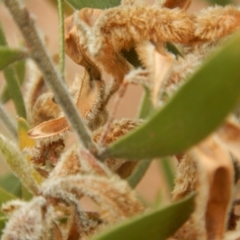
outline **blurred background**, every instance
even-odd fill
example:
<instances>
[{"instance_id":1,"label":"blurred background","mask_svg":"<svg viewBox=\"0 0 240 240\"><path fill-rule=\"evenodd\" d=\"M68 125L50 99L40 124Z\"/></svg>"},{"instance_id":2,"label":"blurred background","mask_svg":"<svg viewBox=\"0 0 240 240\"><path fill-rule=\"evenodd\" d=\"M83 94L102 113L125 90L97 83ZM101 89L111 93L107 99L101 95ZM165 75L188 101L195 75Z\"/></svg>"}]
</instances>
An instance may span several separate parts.
<instances>
[{"instance_id":1,"label":"blurred background","mask_svg":"<svg viewBox=\"0 0 240 240\"><path fill-rule=\"evenodd\" d=\"M56 0L23 0L24 3L36 19L36 25L37 25L46 39L47 43L47 46L52 54L58 53L58 18L57 9L55 4ZM137 187L140 197L149 204L157 204L156 200L162 203L167 203L170 198L170 194L172 186L166 180L166 174L161 160L153 160L145 175ZM138 108L143 93L142 86L132 85L129 86L125 95L122 99L116 115L116 119L127 118L133 118L137 116ZM0 2L0 21L6 35L9 46L13 47L17 47L21 41L22 37L9 14L2 4ZM80 66L75 64L71 59L66 56L66 80L70 81L74 78L75 74L80 72L82 70ZM208 1L194 0L191 5L188 11L193 12L214 3L214 0ZM1 155L0 157L0 177L6 177L6 174L9 170ZM12 118L16 120L16 113L10 100L5 106ZM171 165L170 171L174 174L175 168L177 163L174 159L170 159ZM0 72L0 89L2 89L4 85L4 80L2 72ZM4 128L0 123L0 130L3 134L8 135ZM219 3L224 5L230 1L227 0L220 0ZM9 180L7 188L12 188L17 186L11 186L11 182ZM110 103L108 107L110 112L111 110L112 103ZM24 93L25 86L23 85L22 89ZM27 83L27 75L25 81Z\"/></svg>"}]
</instances>

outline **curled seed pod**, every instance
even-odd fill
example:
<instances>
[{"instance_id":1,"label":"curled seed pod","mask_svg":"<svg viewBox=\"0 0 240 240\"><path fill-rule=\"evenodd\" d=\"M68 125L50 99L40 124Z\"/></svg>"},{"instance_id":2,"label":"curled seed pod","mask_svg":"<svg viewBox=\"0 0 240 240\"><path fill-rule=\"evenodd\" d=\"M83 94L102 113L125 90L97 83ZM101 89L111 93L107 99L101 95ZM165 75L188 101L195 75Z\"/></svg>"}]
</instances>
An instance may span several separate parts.
<instances>
[{"instance_id":1,"label":"curled seed pod","mask_svg":"<svg viewBox=\"0 0 240 240\"><path fill-rule=\"evenodd\" d=\"M83 9L80 11L75 13L76 16L72 15L65 19L65 39L66 53L71 57L73 61L82 66L85 67L90 74L91 78L95 80L101 80L101 72L99 68L89 54L87 48L84 46L87 45L88 36L90 35L89 28L100 14L101 14L102 10L96 9ZM74 19L76 17L83 20L81 22L82 30L84 33L80 38L77 27Z\"/></svg>"},{"instance_id":2,"label":"curled seed pod","mask_svg":"<svg viewBox=\"0 0 240 240\"><path fill-rule=\"evenodd\" d=\"M61 113L61 109L60 108L53 100L53 94L49 92L47 93L45 93L38 97L33 107L32 112L32 126L36 126L40 124L45 121L58 117Z\"/></svg>"},{"instance_id":3,"label":"curled seed pod","mask_svg":"<svg viewBox=\"0 0 240 240\"><path fill-rule=\"evenodd\" d=\"M66 51L69 56L77 63L85 67L93 80L101 80L103 74L107 74L111 76L112 80L112 84L109 88L108 93L104 98L107 102L110 95L117 91L123 80L124 76L131 68L130 64L117 52L116 53L114 49L110 42L103 46L103 48L97 53L99 54L93 56L90 52L89 46L93 39L92 39L95 35L95 24L98 19L104 14L104 10L84 8L74 14L65 20L65 26L66 30L65 35ZM100 36L95 36L98 38Z\"/></svg>"},{"instance_id":4,"label":"curled seed pod","mask_svg":"<svg viewBox=\"0 0 240 240\"><path fill-rule=\"evenodd\" d=\"M104 96L105 92L105 86L103 81L96 81L90 80L90 77L86 69L83 76L79 82L79 91L77 91L77 96L75 97L76 103L77 108L85 120L86 124L91 130L95 129L106 122L107 116L107 112L105 108ZM28 133L30 137L34 139L38 139L57 136L69 130L70 127L65 117L59 117L59 118L51 120L44 122L30 130Z\"/></svg>"},{"instance_id":5,"label":"curled seed pod","mask_svg":"<svg viewBox=\"0 0 240 240\"><path fill-rule=\"evenodd\" d=\"M197 41L215 41L221 38L233 33L238 30L239 30L240 26L240 10L232 6L223 7L217 6L214 7L210 7L203 10L195 14L194 23L195 21L195 30L194 34Z\"/></svg>"},{"instance_id":6,"label":"curled seed pod","mask_svg":"<svg viewBox=\"0 0 240 240\"><path fill-rule=\"evenodd\" d=\"M221 146L213 137L210 137L189 151L185 157L181 160L175 188L173 193L174 199L178 199L184 197L192 191L195 190L198 194L195 200L195 209L191 217L175 235L177 239L222 239L225 234L227 220L231 211L229 208L232 202L232 196L234 184L234 174L232 160L228 151Z\"/></svg>"},{"instance_id":7,"label":"curled seed pod","mask_svg":"<svg viewBox=\"0 0 240 240\"><path fill-rule=\"evenodd\" d=\"M46 196L58 194L59 191L63 191L67 192L74 194L78 198L83 196L87 196L91 198L99 207L99 215L102 220L107 223L112 223L124 218L132 216L143 211L145 207L139 201L136 196L134 191L132 191L126 182L121 180L116 176L108 177L88 175L83 176L79 175L73 175L67 177L59 178L54 181L49 181L47 185L44 188L43 194Z\"/></svg>"}]
</instances>

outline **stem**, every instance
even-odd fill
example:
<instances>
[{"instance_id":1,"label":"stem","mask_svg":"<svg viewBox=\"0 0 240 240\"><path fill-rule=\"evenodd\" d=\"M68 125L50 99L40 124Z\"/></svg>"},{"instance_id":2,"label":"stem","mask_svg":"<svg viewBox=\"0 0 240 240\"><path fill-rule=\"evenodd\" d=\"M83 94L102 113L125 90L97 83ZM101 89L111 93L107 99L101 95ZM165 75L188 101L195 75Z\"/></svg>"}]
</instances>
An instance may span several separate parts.
<instances>
[{"instance_id":1,"label":"stem","mask_svg":"<svg viewBox=\"0 0 240 240\"><path fill-rule=\"evenodd\" d=\"M141 180L142 178L145 174L148 168L152 161L149 159L145 159L147 160L141 160L136 167L131 175L131 176L128 177L127 180L129 184L132 188L135 188ZM146 88L145 87L145 92L142 99L140 106L138 117L142 119L146 119L153 111L153 106L150 99L150 93L148 89Z\"/></svg>"},{"instance_id":2,"label":"stem","mask_svg":"<svg viewBox=\"0 0 240 240\"><path fill-rule=\"evenodd\" d=\"M163 173L164 171L164 176L166 180L168 186L169 192L170 194L174 187L174 183L175 175L173 169L172 162L171 164L171 159L169 158L164 158L159 160L159 164L162 169Z\"/></svg>"},{"instance_id":3,"label":"stem","mask_svg":"<svg viewBox=\"0 0 240 240\"><path fill-rule=\"evenodd\" d=\"M13 123L11 119L6 112L2 106L1 104L0 107L0 116L1 120L6 128L15 140L19 139L18 138L17 130Z\"/></svg>"},{"instance_id":4,"label":"stem","mask_svg":"<svg viewBox=\"0 0 240 240\"><path fill-rule=\"evenodd\" d=\"M64 33L64 13L63 0L58 0L58 8L59 26L59 48L60 46L59 53L59 57L60 57L59 61L59 65L61 73L64 75L65 57L65 50Z\"/></svg>"},{"instance_id":5,"label":"stem","mask_svg":"<svg viewBox=\"0 0 240 240\"><path fill-rule=\"evenodd\" d=\"M133 172L127 179L127 181L130 186L130 187L134 189L138 184L141 180L145 174L148 168L152 161L150 160L141 160L136 167Z\"/></svg>"},{"instance_id":6,"label":"stem","mask_svg":"<svg viewBox=\"0 0 240 240\"><path fill-rule=\"evenodd\" d=\"M54 94L57 101L61 106L63 111L65 114L73 129L76 133L79 139L83 144L87 148L94 154L97 154L97 147L93 142L89 133L89 132L79 114L66 88L64 83L63 78L60 73L55 67L53 62L49 55L39 34L29 13L25 7L21 6L18 0L3 0L4 4L8 9L23 35L31 51L32 55L31 55L42 72L45 81Z\"/></svg>"}]
</instances>

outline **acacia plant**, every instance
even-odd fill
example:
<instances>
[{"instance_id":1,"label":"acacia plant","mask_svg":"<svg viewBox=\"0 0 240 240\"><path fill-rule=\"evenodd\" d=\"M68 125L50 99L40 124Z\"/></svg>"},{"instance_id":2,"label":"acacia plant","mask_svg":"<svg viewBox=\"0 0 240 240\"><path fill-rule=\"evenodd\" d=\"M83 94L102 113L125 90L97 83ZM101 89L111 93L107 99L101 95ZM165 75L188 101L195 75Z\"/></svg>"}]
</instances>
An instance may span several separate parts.
<instances>
[{"instance_id":1,"label":"acacia plant","mask_svg":"<svg viewBox=\"0 0 240 240\"><path fill-rule=\"evenodd\" d=\"M24 41L17 49L8 46L3 32L0 28L0 67L6 79L6 85L2 91L0 113L2 121L12 138L0 134L0 148L10 168L22 186L20 193L10 192L1 179L0 197L1 207L0 224L3 240L76 239L108 240L113 239L149 240L160 239L182 240L219 239L238 239L240 235L238 224L239 217L236 212L239 174L240 140L239 110L238 105L240 94L240 36L238 32L240 25L240 10L233 5L209 7L198 12L188 13L190 0L167 0L150 2L142 0L90 0L67 0L75 10L65 6L66 13L72 12L64 19L64 4L62 0L58 0L60 35L60 49L57 56L51 56L46 47L45 39L35 25L32 15L19 0L2 0L22 34ZM141 201L134 189L144 174L152 158L173 157L178 164L171 204L163 208L149 206ZM141 84L145 92L137 118L114 119L117 108L129 84ZM64 52L85 70L72 81L65 81ZM2 104L12 99L18 116L16 123L10 119ZM80 200L85 195L96 203L96 209L90 212L81 207ZM20 87L24 79L23 68L28 70L29 75L26 81L26 92L22 94ZM72 146L66 145L72 132L78 139ZM110 99L114 99L114 108L109 113L106 107Z\"/></svg>"}]
</instances>

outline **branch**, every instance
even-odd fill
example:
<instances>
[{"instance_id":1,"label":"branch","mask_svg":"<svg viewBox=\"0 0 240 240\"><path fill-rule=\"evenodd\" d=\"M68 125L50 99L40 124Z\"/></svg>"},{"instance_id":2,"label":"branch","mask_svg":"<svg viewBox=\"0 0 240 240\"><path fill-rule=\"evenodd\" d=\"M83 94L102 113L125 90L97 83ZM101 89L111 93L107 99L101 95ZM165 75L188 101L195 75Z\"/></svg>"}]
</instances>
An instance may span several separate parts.
<instances>
[{"instance_id":1,"label":"branch","mask_svg":"<svg viewBox=\"0 0 240 240\"><path fill-rule=\"evenodd\" d=\"M76 133L79 139L83 144L87 148L94 154L97 153L97 147L93 142L91 138L90 134L78 112L64 84L63 77L53 64L53 62L44 46L44 44L35 26L34 22L29 13L25 7L21 6L18 0L3 0L4 4L8 9L23 35L30 49L32 56L39 68L42 72L45 80L47 84L54 94L57 101L61 106L73 129Z\"/></svg>"}]
</instances>

